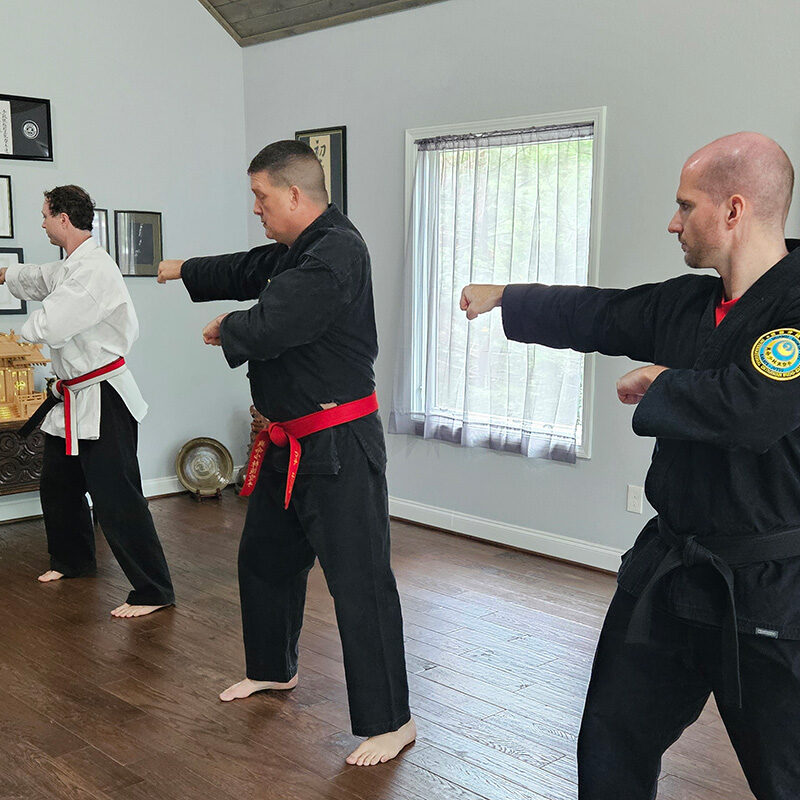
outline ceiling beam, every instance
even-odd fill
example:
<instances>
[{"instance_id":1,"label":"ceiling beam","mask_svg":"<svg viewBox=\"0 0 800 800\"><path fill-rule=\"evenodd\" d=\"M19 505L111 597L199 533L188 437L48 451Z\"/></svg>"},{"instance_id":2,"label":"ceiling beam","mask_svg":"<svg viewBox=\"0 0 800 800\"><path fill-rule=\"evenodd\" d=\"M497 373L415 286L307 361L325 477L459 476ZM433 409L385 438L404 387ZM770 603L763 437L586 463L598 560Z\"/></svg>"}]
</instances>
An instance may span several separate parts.
<instances>
[{"instance_id":1,"label":"ceiling beam","mask_svg":"<svg viewBox=\"0 0 800 800\"><path fill-rule=\"evenodd\" d=\"M399 11L427 5L444 0L341 0L308 0L304 2L277 2L273 0L229 0L199 0L240 46L249 46ZM231 6L233 21L229 21L225 16L225 6ZM319 17L314 18L314 6L318 6Z\"/></svg>"}]
</instances>

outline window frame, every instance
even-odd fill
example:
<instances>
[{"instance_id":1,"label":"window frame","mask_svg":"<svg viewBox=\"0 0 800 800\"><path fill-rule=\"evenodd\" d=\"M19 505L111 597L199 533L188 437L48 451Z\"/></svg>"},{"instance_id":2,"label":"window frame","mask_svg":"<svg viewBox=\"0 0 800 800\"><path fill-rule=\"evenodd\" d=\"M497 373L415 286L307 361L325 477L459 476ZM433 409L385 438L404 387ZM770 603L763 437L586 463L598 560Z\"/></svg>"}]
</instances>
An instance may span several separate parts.
<instances>
[{"instance_id":1,"label":"window frame","mask_svg":"<svg viewBox=\"0 0 800 800\"><path fill-rule=\"evenodd\" d=\"M587 285L598 285L602 208L602 193L604 170L604 155L606 116L606 106L560 112L405 129L404 240L408 248L417 152L416 140L450 135L475 134L559 124L593 123L592 176L592 208L589 240ZM586 354L584 360L582 418L582 439L576 448L577 458L590 459L592 451L595 383L595 354Z\"/></svg>"}]
</instances>

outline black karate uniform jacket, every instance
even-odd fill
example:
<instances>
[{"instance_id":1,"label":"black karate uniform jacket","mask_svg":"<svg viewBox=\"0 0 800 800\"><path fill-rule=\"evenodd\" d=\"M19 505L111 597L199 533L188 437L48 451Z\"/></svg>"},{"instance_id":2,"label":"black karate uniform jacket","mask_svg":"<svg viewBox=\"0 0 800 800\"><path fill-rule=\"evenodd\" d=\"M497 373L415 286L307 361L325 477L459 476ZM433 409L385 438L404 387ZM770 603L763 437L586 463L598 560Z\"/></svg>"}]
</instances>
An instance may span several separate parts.
<instances>
[{"instance_id":1,"label":"black karate uniform jacket","mask_svg":"<svg viewBox=\"0 0 800 800\"><path fill-rule=\"evenodd\" d=\"M221 346L231 368L249 361L248 374L255 408L270 421L285 421L319 411L323 403L341 404L370 395L375 387L373 364L378 352L372 290L370 259L366 245L357 228L333 204L305 229L291 247L276 243L235 254L188 259L182 266L181 276L193 301L223 299L258 300L249 310L232 312L221 323ZM375 470L384 471L386 460L383 430L377 412L367 417L320 432L302 440L302 454L298 474L336 474L339 470L338 448L360 446ZM288 448L270 447L263 466L287 472Z\"/></svg>"},{"instance_id":2,"label":"black karate uniform jacket","mask_svg":"<svg viewBox=\"0 0 800 800\"><path fill-rule=\"evenodd\" d=\"M778 560L758 560L732 567L739 632L793 640L800 637L800 377L791 377L793 366L780 374L758 340L776 330L783 339L779 356L800 364L800 250L795 250L775 265L748 290L715 329L715 306L723 294L721 278L688 274L665 282L621 290L563 286L510 285L502 298L503 322L507 338L559 348L616 355L669 367L652 384L637 407L632 421L635 434L657 438L645 488L648 499L665 523L680 536L762 537L784 531L797 538L796 555ZM671 571L659 584L655 602L681 618L716 626L722 624L726 606L725 584L708 564L695 564ZM638 596L669 550L654 519L648 522L625 556L618 576L619 587Z\"/></svg>"}]
</instances>

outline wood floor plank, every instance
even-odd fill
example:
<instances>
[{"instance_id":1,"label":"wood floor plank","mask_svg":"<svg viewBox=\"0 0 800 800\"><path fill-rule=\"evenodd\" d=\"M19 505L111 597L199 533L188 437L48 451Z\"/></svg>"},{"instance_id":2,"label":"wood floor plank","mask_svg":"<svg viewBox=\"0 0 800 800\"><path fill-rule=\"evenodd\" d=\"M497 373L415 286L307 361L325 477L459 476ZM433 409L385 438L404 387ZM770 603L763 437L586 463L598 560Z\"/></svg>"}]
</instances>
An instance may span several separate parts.
<instances>
[{"instance_id":1,"label":"wood floor plank","mask_svg":"<svg viewBox=\"0 0 800 800\"><path fill-rule=\"evenodd\" d=\"M304 629L300 639L300 685L291 692L258 694L241 702L220 703L219 691L245 674L235 562L246 502L225 491L221 500L197 504L186 495L157 499L150 504L174 578L178 606L137 620L114 620L108 613L130 590L103 537L98 537L98 576L41 585L34 579L48 564L41 519L0 526L0 800L274 800L517 800L575 800L577 779L575 753L580 715L598 633L615 584L613 576L397 521L393 522L393 560L403 603L411 704L419 726L419 741L391 763L366 769L348 766L343 759L359 740L351 734L341 649L332 600L319 566L310 573ZM665 755L659 797L670 800L745 800L751 797L713 702Z\"/></svg>"},{"instance_id":2,"label":"wood floor plank","mask_svg":"<svg viewBox=\"0 0 800 800\"><path fill-rule=\"evenodd\" d=\"M671 775L661 777L658 787L658 800L696 800L699 796L707 800L752 800L752 795L749 790L741 791L735 791L725 794L693 782Z\"/></svg>"},{"instance_id":3,"label":"wood floor plank","mask_svg":"<svg viewBox=\"0 0 800 800\"><path fill-rule=\"evenodd\" d=\"M455 785L476 793L487 800L517 800L522 792L531 800L557 800L537 792L531 785L523 786L487 770L482 765L478 765L461 757L432 746L418 753L412 751L406 756L405 760Z\"/></svg>"},{"instance_id":4,"label":"wood floor plank","mask_svg":"<svg viewBox=\"0 0 800 800\"><path fill-rule=\"evenodd\" d=\"M53 719L35 711L26 704L0 688L0 738L18 738L23 739L42 751L46 756L57 757L83 748L87 745L83 740Z\"/></svg>"}]
</instances>

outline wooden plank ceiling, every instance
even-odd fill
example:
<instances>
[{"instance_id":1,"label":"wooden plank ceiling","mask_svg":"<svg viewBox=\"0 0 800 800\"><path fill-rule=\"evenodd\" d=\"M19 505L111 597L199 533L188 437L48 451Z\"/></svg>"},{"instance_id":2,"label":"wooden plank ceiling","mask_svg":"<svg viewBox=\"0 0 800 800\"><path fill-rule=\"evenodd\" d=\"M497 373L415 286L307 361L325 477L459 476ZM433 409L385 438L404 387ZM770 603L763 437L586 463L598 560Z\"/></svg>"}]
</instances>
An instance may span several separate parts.
<instances>
[{"instance_id":1,"label":"wooden plank ceiling","mask_svg":"<svg viewBox=\"0 0 800 800\"><path fill-rule=\"evenodd\" d=\"M247 46L397 11L426 5L443 0L199 0L241 46Z\"/></svg>"}]
</instances>

